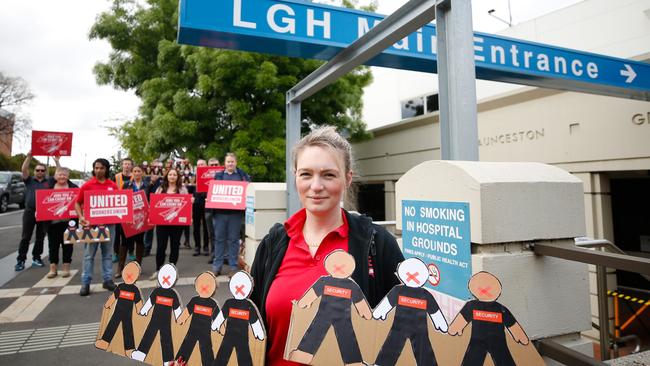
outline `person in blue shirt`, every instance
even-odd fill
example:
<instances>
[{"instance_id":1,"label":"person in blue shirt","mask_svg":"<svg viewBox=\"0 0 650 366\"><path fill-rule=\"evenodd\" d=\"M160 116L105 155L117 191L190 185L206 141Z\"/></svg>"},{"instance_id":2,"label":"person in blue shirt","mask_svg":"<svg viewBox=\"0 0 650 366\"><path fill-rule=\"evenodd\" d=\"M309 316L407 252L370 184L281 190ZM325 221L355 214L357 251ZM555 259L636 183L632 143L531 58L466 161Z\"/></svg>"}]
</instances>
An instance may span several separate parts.
<instances>
[{"instance_id":1,"label":"person in blue shirt","mask_svg":"<svg viewBox=\"0 0 650 366\"><path fill-rule=\"evenodd\" d=\"M242 223L243 211L239 210L234 210L216 209L213 214L213 218L214 236L213 235L214 249L213 270L216 275L223 274L228 275L238 270L238 260L240 233ZM216 174L214 180L243 181L251 181L249 175L237 167L237 159L234 153L228 152L225 158L225 170ZM224 264L226 257L228 261L229 267Z\"/></svg>"}]
</instances>

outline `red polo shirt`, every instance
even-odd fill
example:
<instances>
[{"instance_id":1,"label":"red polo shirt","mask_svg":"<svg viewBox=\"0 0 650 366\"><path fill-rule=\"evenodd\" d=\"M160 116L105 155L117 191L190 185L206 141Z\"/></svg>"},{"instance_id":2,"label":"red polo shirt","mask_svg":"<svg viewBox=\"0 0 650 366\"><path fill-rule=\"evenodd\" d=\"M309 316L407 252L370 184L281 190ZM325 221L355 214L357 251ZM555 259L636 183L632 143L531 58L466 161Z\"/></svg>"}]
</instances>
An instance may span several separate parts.
<instances>
[{"instance_id":1,"label":"red polo shirt","mask_svg":"<svg viewBox=\"0 0 650 366\"><path fill-rule=\"evenodd\" d=\"M109 191L118 189L116 183L109 179L107 179L101 184L94 176L90 180L83 184L80 188L79 194L77 198L77 202L83 206L84 200L84 195L86 191L99 190L104 190Z\"/></svg>"},{"instance_id":2,"label":"red polo shirt","mask_svg":"<svg viewBox=\"0 0 650 366\"><path fill-rule=\"evenodd\" d=\"M328 275L324 267L324 258L331 252L338 249L348 251L348 236L349 228L345 213L341 210L343 224L326 235L313 258L302 232L306 217L306 212L303 208L286 221L284 225L290 240L286 253L269 291L266 301L266 313L268 340L270 345L266 360L266 365L298 365L297 363L285 361L283 357L290 320L293 300L299 300L308 289L322 276Z\"/></svg>"}]
</instances>

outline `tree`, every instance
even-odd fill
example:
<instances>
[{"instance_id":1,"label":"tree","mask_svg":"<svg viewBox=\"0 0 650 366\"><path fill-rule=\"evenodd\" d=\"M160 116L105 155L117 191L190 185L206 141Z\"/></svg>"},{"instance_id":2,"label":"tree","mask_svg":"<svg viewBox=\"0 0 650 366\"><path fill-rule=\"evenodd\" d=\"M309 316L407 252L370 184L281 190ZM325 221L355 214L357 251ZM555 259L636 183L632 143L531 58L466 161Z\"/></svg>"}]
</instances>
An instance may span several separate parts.
<instances>
[{"instance_id":1,"label":"tree","mask_svg":"<svg viewBox=\"0 0 650 366\"><path fill-rule=\"evenodd\" d=\"M30 102L34 97L27 83L22 78L6 76L4 73L0 72L0 110L4 110L13 114L13 117L7 119L13 119L14 123L0 123L0 135L14 134L19 137L24 136L27 132L31 130L31 120L26 115L22 114L21 107Z\"/></svg>"},{"instance_id":2,"label":"tree","mask_svg":"<svg viewBox=\"0 0 650 366\"><path fill-rule=\"evenodd\" d=\"M163 153L195 159L199 157L223 157L228 150L235 152L241 165L258 181L283 181L285 153L285 94L288 89L321 65L320 61L181 45L176 43L178 8L178 0L147 0L146 6L135 0L113 0L111 9L100 14L90 31L90 39L106 39L113 49L107 62L97 63L94 70L98 84L110 84L121 90L134 90L142 102L137 118L126 122L111 131L120 141L130 156L137 160L149 160ZM302 104L303 128L304 133L315 125L331 124L346 132L353 141L369 137L361 118L363 88L371 82L372 77L368 68L362 67L350 73ZM356 3L345 0L344 5L353 7Z\"/></svg>"}]
</instances>

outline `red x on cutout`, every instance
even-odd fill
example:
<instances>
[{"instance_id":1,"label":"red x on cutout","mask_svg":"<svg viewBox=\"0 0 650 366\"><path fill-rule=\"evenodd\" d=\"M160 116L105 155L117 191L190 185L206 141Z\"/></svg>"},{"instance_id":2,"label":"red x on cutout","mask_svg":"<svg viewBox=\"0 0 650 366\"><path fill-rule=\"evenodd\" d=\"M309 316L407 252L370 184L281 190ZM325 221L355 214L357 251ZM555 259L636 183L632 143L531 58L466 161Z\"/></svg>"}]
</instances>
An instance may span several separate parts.
<instances>
[{"instance_id":1,"label":"red x on cutout","mask_svg":"<svg viewBox=\"0 0 650 366\"><path fill-rule=\"evenodd\" d=\"M243 285L239 285L241 286L235 286L236 292L235 290L235 294L242 294L240 295L245 296L245 292L244 294L243 289L246 287Z\"/></svg>"},{"instance_id":2,"label":"red x on cutout","mask_svg":"<svg viewBox=\"0 0 650 366\"><path fill-rule=\"evenodd\" d=\"M210 286L208 285L201 285L200 293L203 294L207 294L209 292Z\"/></svg>"},{"instance_id":3,"label":"red x on cutout","mask_svg":"<svg viewBox=\"0 0 650 366\"><path fill-rule=\"evenodd\" d=\"M346 273L342 270L347 266L343 264L341 265L333 265L334 269L332 270L336 273L339 273L344 274Z\"/></svg>"},{"instance_id":4,"label":"red x on cutout","mask_svg":"<svg viewBox=\"0 0 650 366\"><path fill-rule=\"evenodd\" d=\"M163 279L162 284L170 285L171 287L171 283L170 280L171 276L163 276Z\"/></svg>"},{"instance_id":5,"label":"red x on cutout","mask_svg":"<svg viewBox=\"0 0 650 366\"><path fill-rule=\"evenodd\" d=\"M491 291L490 293L491 287L489 286L485 287L479 287L478 290L481 295L487 296L491 297L492 296Z\"/></svg>"},{"instance_id":6,"label":"red x on cutout","mask_svg":"<svg viewBox=\"0 0 650 366\"><path fill-rule=\"evenodd\" d=\"M418 284L419 286L420 282L417 278L417 277L419 274L419 272L415 272L414 275L408 272L406 273L407 277L406 281L409 282L412 280L417 284Z\"/></svg>"}]
</instances>

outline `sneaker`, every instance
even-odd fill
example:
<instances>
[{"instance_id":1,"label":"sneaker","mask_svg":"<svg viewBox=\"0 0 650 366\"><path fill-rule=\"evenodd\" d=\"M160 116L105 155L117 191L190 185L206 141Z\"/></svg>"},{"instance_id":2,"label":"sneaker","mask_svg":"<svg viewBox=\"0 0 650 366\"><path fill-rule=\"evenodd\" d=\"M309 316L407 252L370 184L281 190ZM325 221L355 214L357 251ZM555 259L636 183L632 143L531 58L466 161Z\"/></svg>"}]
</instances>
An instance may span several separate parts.
<instances>
[{"instance_id":1,"label":"sneaker","mask_svg":"<svg viewBox=\"0 0 650 366\"><path fill-rule=\"evenodd\" d=\"M134 261L136 260L136 256L133 254L129 254L128 259L130 261Z\"/></svg>"},{"instance_id":2,"label":"sneaker","mask_svg":"<svg viewBox=\"0 0 650 366\"><path fill-rule=\"evenodd\" d=\"M197 256L199 256L202 254L200 252L196 252L196 251L191 255L195 257Z\"/></svg>"},{"instance_id":3,"label":"sneaker","mask_svg":"<svg viewBox=\"0 0 650 366\"><path fill-rule=\"evenodd\" d=\"M112 261L112 263L116 263L120 260L119 259L117 255L118 254L113 254Z\"/></svg>"},{"instance_id":4,"label":"sneaker","mask_svg":"<svg viewBox=\"0 0 650 366\"><path fill-rule=\"evenodd\" d=\"M19 260L15 266L15 271L22 271L25 267L25 261L23 261Z\"/></svg>"},{"instance_id":5,"label":"sneaker","mask_svg":"<svg viewBox=\"0 0 650 366\"><path fill-rule=\"evenodd\" d=\"M109 281L104 281L102 287L107 290L110 291L114 291L116 287L116 286L112 280L107 280Z\"/></svg>"},{"instance_id":6,"label":"sneaker","mask_svg":"<svg viewBox=\"0 0 650 366\"><path fill-rule=\"evenodd\" d=\"M212 258L206 263L211 264L213 263L213 259Z\"/></svg>"},{"instance_id":7,"label":"sneaker","mask_svg":"<svg viewBox=\"0 0 650 366\"><path fill-rule=\"evenodd\" d=\"M44 264L40 258L34 258L32 262L32 267L44 267Z\"/></svg>"},{"instance_id":8,"label":"sneaker","mask_svg":"<svg viewBox=\"0 0 650 366\"><path fill-rule=\"evenodd\" d=\"M88 296L90 293L90 285L88 284L82 284L81 287L79 294L81 296Z\"/></svg>"},{"instance_id":9,"label":"sneaker","mask_svg":"<svg viewBox=\"0 0 650 366\"><path fill-rule=\"evenodd\" d=\"M183 244L184 248L190 249L192 248L190 243L189 241L185 241Z\"/></svg>"},{"instance_id":10,"label":"sneaker","mask_svg":"<svg viewBox=\"0 0 650 366\"><path fill-rule=\"evenodd\" d=\"M155 271L149 278L149 280L157 280L158 276L158 271Z\"/></svg>"},{"instance_id":11,"label":"sneaker","mask_svg":"<svg viewBox=\"0 0 650 366\"><path fill-rule=\"evenodd\" d=\"M206 251L204 254L204 256L209 256L212 254Z\"/></svg>"}]
</instances>

